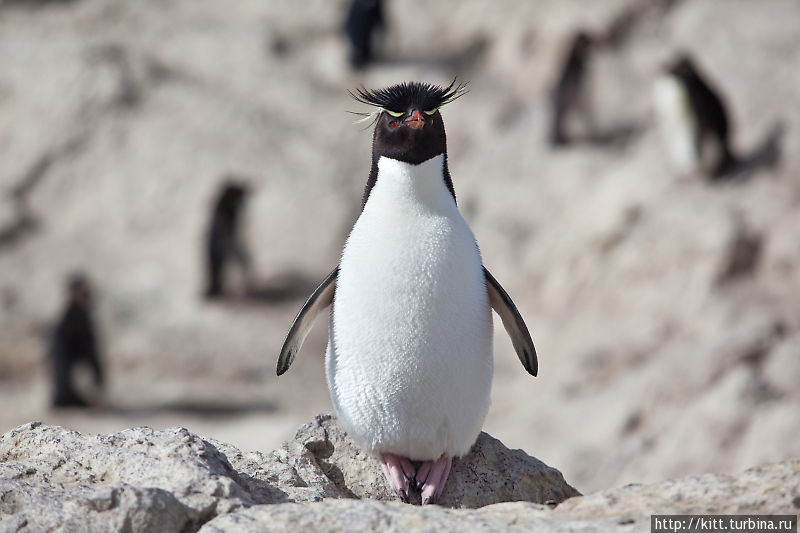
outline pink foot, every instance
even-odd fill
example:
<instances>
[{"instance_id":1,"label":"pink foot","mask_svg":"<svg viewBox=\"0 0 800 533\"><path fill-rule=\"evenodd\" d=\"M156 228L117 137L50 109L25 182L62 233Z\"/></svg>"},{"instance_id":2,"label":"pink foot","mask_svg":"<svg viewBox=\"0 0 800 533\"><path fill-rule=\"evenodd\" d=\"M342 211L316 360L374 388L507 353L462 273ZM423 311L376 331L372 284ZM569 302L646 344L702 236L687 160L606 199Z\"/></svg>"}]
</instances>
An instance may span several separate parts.
<instances>
[{"instance_id":1,"label":"pink foot","mask_svg":"<svg viewBox=\"0 0 800 533\"><path fill-rule=\"evenodd\" d=\"M408 502L408 493L409 483L415 474L415 470L409 459L395 454L386 453L381 455L381 462L385 476L391 487L400 497L403 502Z\"/></svg>"},{"instance_id":2,"label":"pink foot","mask_svg":"<svg viewBox=\"0 0 800 533\"><path fill-rule=\"evenodd\" d=\"M452 463L452 458L443 454L438 460L423 463L420 467L416 475L416 481L417 487L421 489L422 504L434 503L439 497L443 490L451 469Z\"/></svg>"}]
</instances>

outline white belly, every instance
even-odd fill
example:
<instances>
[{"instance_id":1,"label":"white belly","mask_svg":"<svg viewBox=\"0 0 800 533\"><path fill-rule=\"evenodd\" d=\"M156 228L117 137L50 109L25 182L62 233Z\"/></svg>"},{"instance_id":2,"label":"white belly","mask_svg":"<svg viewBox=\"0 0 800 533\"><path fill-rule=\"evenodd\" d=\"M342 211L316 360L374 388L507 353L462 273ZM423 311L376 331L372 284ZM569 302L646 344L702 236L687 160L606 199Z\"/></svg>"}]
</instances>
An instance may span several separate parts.
<instances>
[{"instance_id":1,"label":"white belly","mask_svg":"<svg viewBox=\"0 0 800 533\"><path fill-rule=\"evenodd\" d=\"M363 212L352 231L342 255L332 315L326 366L333 404L344 427L361 448L370 453L395 453L416 460L433 460L445 453L456 457L467 453L480 432L488 408L493 368L491 316L480 254L472 234L441 179L441 156L415 166L387 159L379 161L380 175Z\"/></svg>"},{"instance_id":2,"label":"white belly","mask_svg":"<svg viewBox=\"0 0 800 533\"><path fill-rule=\"evenodd\" d=\"M674 166L679 172L688 173L696 171L699 164L697 130L697 122L692 114L688 96L683 86L670 76L662 76L656 83L654 93L654 101L657 120L668 156Z\"/></svg>"}]
</instances>

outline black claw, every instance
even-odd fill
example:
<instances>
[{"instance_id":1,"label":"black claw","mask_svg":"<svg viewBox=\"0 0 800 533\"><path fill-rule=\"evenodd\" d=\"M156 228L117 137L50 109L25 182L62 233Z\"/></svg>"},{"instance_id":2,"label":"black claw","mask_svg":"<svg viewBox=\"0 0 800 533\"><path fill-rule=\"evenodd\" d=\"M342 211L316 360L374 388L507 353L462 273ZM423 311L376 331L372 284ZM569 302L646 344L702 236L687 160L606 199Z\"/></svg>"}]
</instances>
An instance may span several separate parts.
<instances>
[{"instance_id":1,"label":"black claw","mask_svg":"<svg viewBox=\"0 0 800 533\"><path fill-rule=\"evenodd\" d=\"M427 497L429 498L424 498L422 501L422 505L425 505L434 503L434 498L432 497Z\"/></svg>"},{"instance_id":2,"label":"black claw","mask_svg":"<svg viewBox=\"0 0 800 533\"><path fill-rule=\"evenodd\" d=\"M409 497L407 492L405 491L398 491L397 493L403 503L409 503Z\"/></svg>"}]
</instances>

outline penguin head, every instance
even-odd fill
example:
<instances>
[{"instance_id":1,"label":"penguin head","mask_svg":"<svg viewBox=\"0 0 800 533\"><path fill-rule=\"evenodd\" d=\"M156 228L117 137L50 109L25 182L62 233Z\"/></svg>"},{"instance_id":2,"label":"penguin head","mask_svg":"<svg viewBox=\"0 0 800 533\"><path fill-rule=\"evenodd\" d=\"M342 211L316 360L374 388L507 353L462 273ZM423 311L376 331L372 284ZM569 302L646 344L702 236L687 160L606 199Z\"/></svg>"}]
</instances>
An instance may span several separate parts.
<instances>
[{"instance_id":1,"label":"penguin head","mask_svg":"<svg viewBox=\"0 0 800 533\"><path fill-rule=\"evenodd\" d=\"M91 284L88 277L81 272L75 272L67 279L67 288L68 300L85 308L89 308L92 300L92 293Z\"/></svg>"},{"instance_id":2,"label":"penguin head","mask_svg":"<svg viewBox=\"0 0 800 533\"><path fill-rule=\"evenodd\" d=\"M689 81L694 79L698 76L696 67L690 56L686 53L682 53L665 66L664 70L670 75L684 81Z\"/></svg>"},{"instance_id":3,"label":"penguin head","mask_svg":"<svg viewBox=\"0 0 800 533\"><path fill-rule=\"evenodd\" d=\"M576 53L585 54L589 49L593 43L599 41L600 38L594 36L585 30L580 30L574 34L572 42L572 49L576 51Z\"/></svg>"},{"instance_id":4,"label":"penguin head","mask_svg":"<svg viewBox=\"0 0 800 533\"><path fill-rule=\"evenodd\" d=\"M374 90L360 89L352 96L359 102L380 108L375 112L363 115L376 118L373 140L373 156L375 160L382 156L416 165L438 155L446 153L446 135L440 108L465 94L467 87L463 84L456 85L455 80L446 87L417 82L402 83L384 89Z\"/></svg>"},{"instance_id":5,"label":"penguin head","mask_svg":"<svg viewBox=\"0 0 800 533\"><path fill-rule=\"evenodd\" d=\"M229 176L227 180L220 187L216 201L217 209L228 212L234 212L239 210L244 205L250 191L246 183L239 181L236 176Z\"/></svg>"}]
</instances>

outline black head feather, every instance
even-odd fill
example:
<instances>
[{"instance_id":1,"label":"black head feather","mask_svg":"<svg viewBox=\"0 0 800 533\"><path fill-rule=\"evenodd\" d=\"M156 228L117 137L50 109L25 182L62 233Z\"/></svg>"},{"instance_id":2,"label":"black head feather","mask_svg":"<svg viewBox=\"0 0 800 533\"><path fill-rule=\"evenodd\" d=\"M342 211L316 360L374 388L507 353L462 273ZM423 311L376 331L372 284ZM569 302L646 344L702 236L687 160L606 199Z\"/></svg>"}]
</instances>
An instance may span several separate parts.
<instances>
[{"instance_id":1,"label":"black head feather","mask_svg":"<svg viewBox=\"0 0 800 533\"><path fill-rule=\"evenodd\" d=\"M426 110L433 110L451 102L464 95L467 91L465 83L456 83L455 78L448 86L444 87L427 83L417 82L404 82L384 89L370 90L363 88L357 89L356 93L351 93L354 99L365 104L393 111L404 111L413 106L419 106Z\"/></svg>"}]
</instances>

